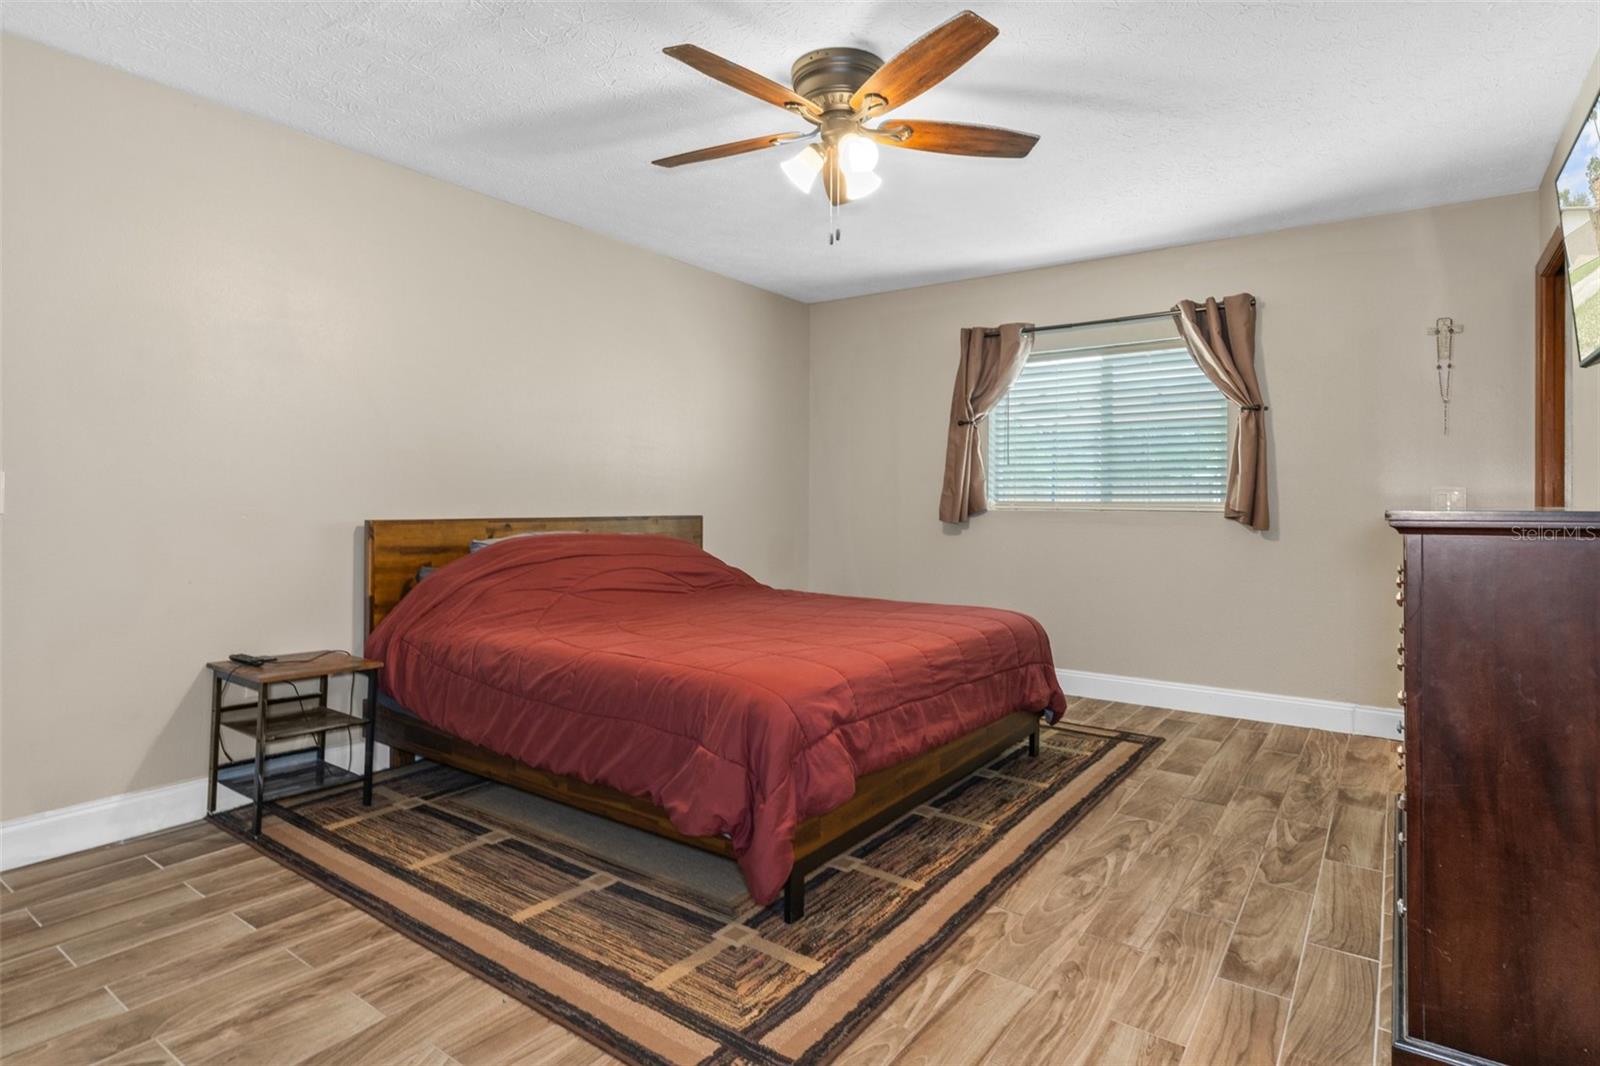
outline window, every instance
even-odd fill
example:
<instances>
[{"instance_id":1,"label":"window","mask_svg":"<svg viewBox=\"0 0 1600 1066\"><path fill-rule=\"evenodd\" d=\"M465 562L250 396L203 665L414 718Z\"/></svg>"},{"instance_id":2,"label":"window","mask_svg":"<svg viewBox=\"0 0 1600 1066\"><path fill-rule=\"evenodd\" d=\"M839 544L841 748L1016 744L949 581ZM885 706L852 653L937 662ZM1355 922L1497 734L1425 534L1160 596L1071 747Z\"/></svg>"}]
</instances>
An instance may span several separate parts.
<instances>
[{"instance_id":1,"label":"window","mask_svg":"<svg viewBox=\"0 0 1600 1066\"><path fill-rule=\"evenodd\" d=\"M1072 507L1219 508L1226 494L1229 415L1227 400L1196 366L1169 320L1149 321L1040 333L1023 372L989 417L988 492L993 506L1024 508Z\"/></svg>"}]
</instances>

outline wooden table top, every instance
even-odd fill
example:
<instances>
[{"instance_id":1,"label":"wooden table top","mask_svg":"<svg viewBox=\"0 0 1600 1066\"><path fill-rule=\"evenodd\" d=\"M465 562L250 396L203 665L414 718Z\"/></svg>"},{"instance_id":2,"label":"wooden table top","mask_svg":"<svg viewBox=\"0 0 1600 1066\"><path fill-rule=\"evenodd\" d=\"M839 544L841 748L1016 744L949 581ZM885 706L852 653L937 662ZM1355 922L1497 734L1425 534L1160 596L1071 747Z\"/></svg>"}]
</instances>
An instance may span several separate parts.
<instances>
[{"instance_id":1,"label":"wooden table top","mask_svg":"<svg viewBox=\"0 0 1600 1066\"><path fill-rule=\"evenodd\" d=\"M259 667L244 665L228 660L214 661L206 664L213 673L228 678L229 682L254 687L282 682L297 681L362 671L376 670L382 667L382 662L354 656L347 652L336 650L325 650L313 652L287 653Z\"/></svg>"}]
</instances>

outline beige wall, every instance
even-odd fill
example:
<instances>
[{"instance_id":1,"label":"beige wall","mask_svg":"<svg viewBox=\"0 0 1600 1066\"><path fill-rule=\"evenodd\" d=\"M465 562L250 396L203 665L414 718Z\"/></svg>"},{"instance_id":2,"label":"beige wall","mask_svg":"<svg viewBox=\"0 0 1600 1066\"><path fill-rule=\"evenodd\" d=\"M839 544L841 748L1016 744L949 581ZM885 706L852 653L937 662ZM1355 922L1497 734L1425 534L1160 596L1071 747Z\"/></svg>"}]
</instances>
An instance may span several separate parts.
<instances>
[{"instance_id":1,"label":"beige wall","mask_svg":"<svg viewBox=\"0 0 1600 1066\"><path fill-rule=\"evenodd\" d=\"M1392 599L1400 541L1382 519L1385 508L1428 506L1432 485L1465 485L1475 506L1531 503L1531 280L1538 198L1530 193L1476 203L1283 232L824 304L811 307L811 583L817 590L1001 605L1033 612L1047 625L1061 667L1392 707L1398 677L1393 665L1398 614ZM1160 309L1178 299L1243 291L1260 298L1260 351L1274 445L1274 532L1258 537L1214 514L1158 512L992 512L957 531L935 517L959 327L1012 320L1073 321ZM1444 314L1460 321L1450 436L1441 435L1432 341L1423 331Z\"/></svg>"},{"instance_id":2,"label":"beige wall","mask_svg":"<svg viewBox=\"0 0 1600 1066\"><path fill-rule=\"evenodd\" d=\"M4 39L0 88L1 445L9 478L0 613L6 709L0 728L0 820L200 775L205 757L204 660L234 650L350 646L358 636L359 521L373 515L704 512L709 548L774 583L848 592L1012 605L1042 617L1065 667L1383 705L1392 702L1396 539L1381 520L1384 507L1425 505L1431 485L1466 484L1476 505L1526 505L1531 481L1530 270L1544 230L1540 193L805 307L12 37ZM957 329L1008 320L1060 321L1150 310L1181 296L1244 290L1260 297L1262 359L1275 442L1274 533L1258 538L1213 515L1151 512L994 513L955 533L934 517ZM1462 320L1452 434L1442 438L1427 324L1445 313Z\"/></svg>"},{"instance_id":3,"label":"beige wall","mask_svg":"<svg viewBox=\"0 0 1600 1066\"><path fill-rule=\"evenodd\" d=\"M1569 392L1568 459L1569 492L1568 507L1600 511L1600 365L1581 369L1577 364L1577 352L1569 317L1568 337ZM1539 214L1536 234L1542 248L1560 222L1554 185L1555 177L1563 164L1582 123L1589 115L1600 88L1600 55L1596 60L1578 93L1539 188Z\"/></svg>"},{"instance_id":4,"label":"beige wall","mask_svg":"<svg viewBox=\"0 0 1600 1066\"><path fill-rule=\"evenodd\" d=\"M0 749L0 819L200 776L205 768L207 694L200 664L233 651L349 646L358 638L358 528L365 517L508 514L704 513L709 548L775 584L805 581L807 310L801 305L9 36L3 42L3 445L8 477L3 600L5 714Z\"/></svg>"}]
</instances>

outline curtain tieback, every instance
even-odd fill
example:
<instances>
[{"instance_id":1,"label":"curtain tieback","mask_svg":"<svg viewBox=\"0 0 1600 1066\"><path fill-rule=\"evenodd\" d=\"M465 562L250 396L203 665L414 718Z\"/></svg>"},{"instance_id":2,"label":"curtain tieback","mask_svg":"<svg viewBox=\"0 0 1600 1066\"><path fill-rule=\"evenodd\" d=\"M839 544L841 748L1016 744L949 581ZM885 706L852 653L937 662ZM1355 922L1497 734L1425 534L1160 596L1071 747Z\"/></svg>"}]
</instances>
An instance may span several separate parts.
<instances>
[{"instance_id":1,"label":"curtain tieback","mask_svg":"<svg viewBox=\"0 0 1600 1066\"><path fill-rule=\"evenodd\" d=\"M1267 405L1259 404L1254 404L1250 405L1240 405L1240 411L1263 411L1271 409Z\"/></svg>"},{"instance_id":2,"label":"curtain tieback","mask_svg":"<svg viewBox=\"0 0 1600 1066\"><path fill-rule=\"evenodd\" d=\"M957 426L966 426L973 425L982 420L986 417L987 412L975 415L973 419L966 419L958 420Z\"/></svg>"}]
</instances>

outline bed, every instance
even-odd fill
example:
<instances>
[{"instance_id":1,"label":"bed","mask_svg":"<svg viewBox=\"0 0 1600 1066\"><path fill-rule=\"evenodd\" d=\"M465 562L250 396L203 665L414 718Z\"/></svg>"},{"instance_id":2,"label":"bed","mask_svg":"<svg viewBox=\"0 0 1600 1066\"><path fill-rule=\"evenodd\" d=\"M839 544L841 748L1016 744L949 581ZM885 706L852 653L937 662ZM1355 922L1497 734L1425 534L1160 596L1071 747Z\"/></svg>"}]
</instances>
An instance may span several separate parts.
<instances>
[{"instance_id":1,"label":"bed","mask_svg":"<svg viewBox=\"0 0 1600 1066\"><path fill-rule=\"evenodd\" d=\"M1032 618L1014 612L817 595L771 588L702 551L700 517L376 520L366 523L367 654L384 660L375 734L403 762L419 755L735 860L758 903L783 897L786 921L803 917L805 875L1024 740L1036 753L1041 715L1052 719L1065 708L1044 632ZM505 541L472 554L473 541Z\"/></svg>"}]
</instances>

